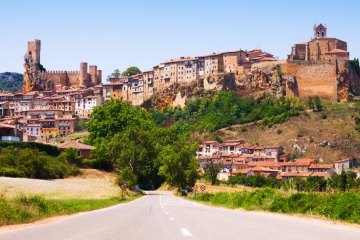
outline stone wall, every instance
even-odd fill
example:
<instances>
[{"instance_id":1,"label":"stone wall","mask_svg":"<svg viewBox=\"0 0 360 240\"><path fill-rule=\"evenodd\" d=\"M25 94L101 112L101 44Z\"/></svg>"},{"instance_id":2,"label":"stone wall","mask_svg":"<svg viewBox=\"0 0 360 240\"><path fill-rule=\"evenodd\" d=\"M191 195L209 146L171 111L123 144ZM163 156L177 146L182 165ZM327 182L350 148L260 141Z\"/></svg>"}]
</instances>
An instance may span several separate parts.
<instances>
[{"instance_id":1,"label":"stone wall","mask_svg":"<svg viewBox=\"0 0 360 240\"><path fill-rule=\"evenodd\" d=\"M79 86L80 84L80 72L78 71L74 72L70 72L66 73L68 74L68 79L70 86Z\"/></svg>"},{"instance_id":2,"label":"stone wall","mask_svg":"<svg viewBox=\"0 0 360 240\"><path fill-rule=\"evenodd\" d=\"M48 71L44 72L38 72L38 76L39 75L41 79L47 79L51 81L53 81L54 85L58 85L61 84L62 86L66 86L67 82L67 75L66 71Z\"/></svg>"},{"instance_id":3,"label":"stone wall","mask_svg":"<svg viewBox=\"0 0 360 240\"><path fill-rule=\"evenodd\" d=\"M296 84L291 87L288 86L286 89L286 96L294 96L304 98L318 96L321 98L336 99L337 97L337 83L336 79L337 75L337 67L336 61L288 61L287 63L281 65L281 69L284 74L290 76L294 76L296 80Z\"/></svg>"}]
</instances>

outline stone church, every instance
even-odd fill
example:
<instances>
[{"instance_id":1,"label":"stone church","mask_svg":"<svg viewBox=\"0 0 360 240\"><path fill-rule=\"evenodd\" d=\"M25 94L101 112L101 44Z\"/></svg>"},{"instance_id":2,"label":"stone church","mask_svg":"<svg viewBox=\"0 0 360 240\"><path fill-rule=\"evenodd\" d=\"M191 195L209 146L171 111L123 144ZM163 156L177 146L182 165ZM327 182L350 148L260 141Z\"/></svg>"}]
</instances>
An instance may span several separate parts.
<instances>
[{"instance_id":1,"label":"stone church","mask_svg":"<svg viewBox=\"0 0 360 240\"><path fill-rule=\"evenodd\" d=\"M317 25L315 24L313 29L314 35L312 39L308 42L304 42L296 44L292 47L291 54L287 56L289 60L349 60L349 53L347 50L347 42L334 38L327 37L327 26L322 24Z\"/></svg>"}]
</instances>

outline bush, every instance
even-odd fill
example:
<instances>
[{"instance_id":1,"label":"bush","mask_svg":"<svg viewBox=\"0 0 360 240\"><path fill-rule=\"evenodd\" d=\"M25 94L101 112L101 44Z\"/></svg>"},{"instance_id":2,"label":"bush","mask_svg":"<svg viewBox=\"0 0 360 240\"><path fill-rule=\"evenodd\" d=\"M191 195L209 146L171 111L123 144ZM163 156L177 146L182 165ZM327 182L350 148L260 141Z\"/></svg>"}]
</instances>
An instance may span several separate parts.
<instances>
[{"instance_id":1,"label":"bush","mask_svg":"<svg viewBox=\"0 0 360 240\"><path fill-rule=\"evenodd\" d=\"M21 148L25 149L26 148L33 149L37 149L41 152L44 152L49 155L54 156L58 156L60 153L60 151L58 147L53 145L45 144L34 142L0 142L0 148L5 148L10 147L17 148Z\"/></svg>"},{"instance_id":2,"label":"bush","mask_svg":"<svg viewBox=\"0 0 360 240\"><path fill-rule=\"evenodd\" d=\"M12 147L8 147L0 150L0 175L12 177L22 177L44 179L49 179L62 178L71 175L77 175L80 171L75 167L70 165L59 156L57 157L50 156L43 152L41 152L37 149L16 148Z\"/></svg>"}]
</instances>

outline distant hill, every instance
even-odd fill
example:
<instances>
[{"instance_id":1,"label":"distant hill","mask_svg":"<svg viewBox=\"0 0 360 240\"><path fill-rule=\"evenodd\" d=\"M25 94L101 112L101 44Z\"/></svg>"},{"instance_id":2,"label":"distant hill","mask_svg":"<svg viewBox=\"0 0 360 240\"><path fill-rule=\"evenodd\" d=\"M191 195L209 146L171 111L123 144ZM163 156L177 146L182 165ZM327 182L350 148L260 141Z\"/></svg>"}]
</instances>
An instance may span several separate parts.
<instances>
[{"instance_id":1,"label":"distant hill","mask_svg":"<svg viewBox=\"0 0 360 240\"><path fill-rule=\"evenodd\" d=\"M4 72L5 73L0 73L0 91L4 91L15 92L21 90L23 86L23 74L18 73Z\"/></svg>"}]
</instances>

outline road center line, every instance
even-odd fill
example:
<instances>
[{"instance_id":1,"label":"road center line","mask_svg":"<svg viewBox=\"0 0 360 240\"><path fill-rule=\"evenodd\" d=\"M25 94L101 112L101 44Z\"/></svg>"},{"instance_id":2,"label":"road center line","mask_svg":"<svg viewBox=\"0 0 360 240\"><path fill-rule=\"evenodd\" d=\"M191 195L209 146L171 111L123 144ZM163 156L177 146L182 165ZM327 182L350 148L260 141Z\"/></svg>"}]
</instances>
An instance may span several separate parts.
<instances>
[{"instance_id":1,"label":"road center line","mask_svg":"<svg viewBox=\"0 0 360 240\"><path fill-rule=\"evenodd\" d=\"M164 207L162 203L162 195L160 195L159 199L161 208L164 209Z\"/></svg>"},{"instance_id":2,"label":"road center line","mask_svg":"<svg viewBox=\"0 0 360 240\"><path fill-rule=\"evenodd\" d=\"M181 231L184 236L188 237L192 237L192 235L188 230L187 228L180 228Z\"/></svg>"}]
</instances>

